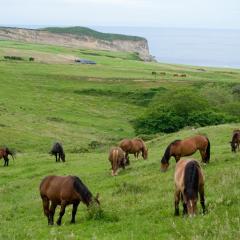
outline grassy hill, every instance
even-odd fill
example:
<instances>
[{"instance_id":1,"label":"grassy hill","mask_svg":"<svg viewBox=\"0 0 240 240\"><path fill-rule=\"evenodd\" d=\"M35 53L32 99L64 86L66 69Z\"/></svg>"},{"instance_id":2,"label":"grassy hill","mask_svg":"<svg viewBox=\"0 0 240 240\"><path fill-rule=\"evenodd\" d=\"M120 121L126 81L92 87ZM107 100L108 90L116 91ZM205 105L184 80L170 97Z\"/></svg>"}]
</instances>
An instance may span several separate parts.
<instances>
[{"instance_id":1,"label":"grassy hill","mask_svg":"<svg viewBox=\"0 0 240 240\"><path fill-rule=\"evenodd\" d=\"M110 176L110 165L107 159L109 147L118 143L119 139L136 136L131 121L144 111L156 93L175 88L195 89L203 86L207 88L214 86L222 88L230 87L240 83L240 70L221 69L139 62L135 55L126 53L78 49L5 41L0 41L0 145L6 145L17 150L17 159L7 168L0 166L0 239L239 239L240 235L239 217L240 213L240 186L240 153L235 154L231 153L229 142L233 128L239 128L240 124L227 124L196 129L186 128L177 133L148 136L149 159L147 161L131 159L131 165L114 178ZM174 190L173 176L175 163L172 158L169 171L164 174L160 172L160 160L166 147L172 140L186 137L199 133L207 134L211 142L212 150L210 165L203 165L206 181L206 201L208 212L205 216L199 215L193 219L173 216L174 210L173 198ZM49 227L42 211L42 205L38 189L41 179L48 174L65 175L78 175L95 195L99 191L103 215L95 219L90 218L85 206L81 203L76 217L76 225L70 225L71 207L67 208L61 227ZM53 157L47 154L52 144L55 140L62 141L66 151L66 163L55 164ZM69 56L85 58L98 62L93 66L75 64L73 60L59 63L58 59ZM23 61L4 60L3 56L13 54L24 57ZM187 77L174 77L175 73L180 74L185 73ZM27 61L30 56L36 57L34 62ZM196 153L193 157L200 160L200 154ZM157 76L152 75L152 71L158 72ZM57 208L56 219L59 211Z\"/></svg>"},{"instance_id":2,"label":"grassy hill","mask_svg":"<svg viewBox=\"0 0 240 240\"><path fill-rule=\"evenodd\" d=\"M120 34L116 34L106 33L99 32L89 28L85 27L75 26L77 27L51 27L41 29L52 33L65 34L71 34L79 36L85 36L92 37L98 39L109 41L118 40L129 40L134 41L145 40L144 38L136 36L132 36Z\"/></svg>"}]
</instances>

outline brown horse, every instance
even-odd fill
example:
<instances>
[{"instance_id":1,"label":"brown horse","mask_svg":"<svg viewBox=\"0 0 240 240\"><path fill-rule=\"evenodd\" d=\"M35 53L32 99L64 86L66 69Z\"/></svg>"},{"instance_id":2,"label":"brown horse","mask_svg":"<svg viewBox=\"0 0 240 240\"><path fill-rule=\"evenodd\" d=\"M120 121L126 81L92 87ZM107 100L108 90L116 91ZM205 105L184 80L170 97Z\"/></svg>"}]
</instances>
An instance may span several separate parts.
<instances>
[{"instance_id":1,"label":"brown horse","mask_svg":"<svg viewBox=\"0 0 240 240\"><path fill-rule=\"evenodd\" d=\"M9 155L11 155L14 161L14 153L11 151L6 147L7 148L0 148L0 159L3 158L4 160L4 166L8 166L9 162L8 154Z\"/></svg>"},{"instance_id":2,"label":"brown horse","mask_svg":"<svg viewBox=\"0 0 240 240\"><path fill-rule=\"evenodd\" d=\"M119 147L126 153L126 157L128 160L128 155L130 154L134 154L135 158L138 158L140 152L141 154L142 152L142 158L146 160L148 156L148 149L147 149L145 144L143 140L139 138L137 138L130 140L131 139L126 139L122 140L119 144Z\"/></svg>"},{"instance_id":3,"label":"brown horse","mask_svg":"<svg viewBox=\"0 0 240 240\"><path fill-rule=\"evenodd\" d=\"M210 157L210 142L208 138L204 136L200 135L195 136L184 140L176 140L169 144L165 151L163 158L162 156L161 165L161 169L162 171L166 171L169 165L169 160L171 156L175 157L176 162L177 162L181 159L180 158L185 156L189 156L193 154L198 150L199 150L201 155L203 163L209 163Z\"/></svg>"},{"instance_id":4,"label":"brown horse","mask_svg":"<svg viewBox=\"0 0 240 240\"><path fill-rule=\"evenodd\" d=\"M203 211L203 215L205 212L205 207L204 184L204 176L201 168L198 162L194 160L181 159L176 165L174 180L175 178L175 216L179 216L179 203L181 198L183 205L183 214L188 214L193 217L196 213L197 208L198 192L200 196L200 201Z\"/></svg>"},{"instance_id":5,"label":"brown horse","mask_svg":"<svg viewBox=\"0 0 240 240\"><path fill-rule=\"evenodd\" d=\"M240 141L240 130L234 130L233 133L232 140L230 142L231 147L232 151L232 152L236 152L237 148L239 151Z\"/></svg>"},{"instance_id":6,"label":"brown horse","mask_svg":"<svg viewBox=\"0 0 240 240\"><path fill-rule=\"evenodd\" d=\"M93 195L77 176L46 176L42 181L40 185L40 193L42 200L44 213L48 219L48 224L53 226L54 222L54 216L57 205L61 206L60 214L56 224L61 225L61 221L64 214L66 206L73 203L72 216L71 223L75 223L75 217L77 210L78 206L81 201L88 206L92 205L96 202L99 206L98 193L96 197L91 196ZM51 200L51 205L49 210L49 203Z\"/></svg>"},{"instance_id":7,"label":"brown horse","mask_svg":"<svg viewBox=\"0 0 240 240\"><path fill-rule=\"evenodd\" d=\"M119 147L114 147L110 149L109 156L108 158L111 164L112 168L112 176L116 176L118 174L117 171L120 167L124 169L125 169L125 166L129 164L129 160L125 158L125 152Z\"/></svg>"}]
</instances>

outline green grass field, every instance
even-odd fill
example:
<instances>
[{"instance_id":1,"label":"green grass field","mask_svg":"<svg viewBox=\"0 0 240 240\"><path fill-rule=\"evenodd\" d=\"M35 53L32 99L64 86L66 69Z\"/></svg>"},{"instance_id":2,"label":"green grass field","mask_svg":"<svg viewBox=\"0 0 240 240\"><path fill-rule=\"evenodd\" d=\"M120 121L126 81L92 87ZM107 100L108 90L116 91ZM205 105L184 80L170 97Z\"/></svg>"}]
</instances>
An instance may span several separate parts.
<instances>
[{"instance_id":1,"label":"green grass field","mask_svg":"<svg viewBox=\"0 0 240 240\"><path fill-rule=\"evenodd\" d=\"M229 143L233 129L239 128L240 124L229 124L195 129L187 128L173 134L157 134L148 141L149 160L135 160L131 157L131 164L125 171L121 171L117 177L111 177L108 156L109 147L115 145L123 138L136 137L131 121L145 111L154 91L182 88L193 89L200 87L216 86L224 88L240 82L240 71L232 69L220 69L141 62L134 54L126 53L88 50L6 41L0 41L0 145L5 145L17 150L17 157L14 162L10 159L10 167L0 166L0 239L144 239L240 239L240 172L240 153L232 154ZM174 185L173 178L175 163L172 158L169 172L160 173L160 160L167 145L175 139L187 137L198 133L207 134L211 142L212 152L210 164L203 167L206 180L206 203L208 212L204 217L199 213L197 217L191 219L186 217L174 217ZM51 227L47 225L47 219L43 214L41 200L39 194L39 184L43 177L49 175L78 175L95 195L99 191L102 211L101 217L91 218L85 206L81 204L77 212L75 225L70 224L71 207L67 208L61 227L55 225ZM55 159L47 154L54 141L62 141L66 152L66 163L55 163ZM80 65L73 62L58 63L54 60L62 55L86 58L97 62L96 66ZM25 57L24 61L7 61L2 57L8 53ZM164 72L167 74L154 76L151 71ZM172 76L177 73L187 74L186 78ZM33 53L35 58L34 62L26 61ZM197 152L193 157L199 160L201 156ZM150 96L146 101L142 104L143 96ZM43 54L47 54L48 60L42 58ZM60 210L57 209L55 220Z\"/></svg>"}]
</instances>

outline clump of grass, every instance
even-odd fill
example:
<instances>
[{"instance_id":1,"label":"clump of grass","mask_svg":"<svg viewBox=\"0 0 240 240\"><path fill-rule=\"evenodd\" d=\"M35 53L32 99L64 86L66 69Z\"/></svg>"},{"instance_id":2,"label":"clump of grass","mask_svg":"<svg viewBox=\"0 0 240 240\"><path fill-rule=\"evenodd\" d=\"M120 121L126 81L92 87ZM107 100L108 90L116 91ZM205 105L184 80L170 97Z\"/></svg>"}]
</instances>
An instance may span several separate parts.
<instances>
[{"instance_id":1,"label":"clump of grass","mask_svg":"<svg viewBox=\"0 0 240 240\"><path fill-rule=\"evenodd\" d=\"M145 187L130 183L123 182L123 183L118 185L116 191L113 192L113 195L117 195L119 194L123 195L131 193L129 194L140 194L144 192L146 192L147 188Z\"/></svg>"},{"instance_id":2,"label":"clump of grass","mask_svg":"<svg viewBox=\"0 0 240 240\"><path fill-rule=\"evenodd\" d=\"M115 222L119 221L119 218L116 214L109 212L104 211L103 209L96 204L95 204L90 207L89 206L87 217L88 220L94 220L108 222Z\"/></svg>"}]
</instances>

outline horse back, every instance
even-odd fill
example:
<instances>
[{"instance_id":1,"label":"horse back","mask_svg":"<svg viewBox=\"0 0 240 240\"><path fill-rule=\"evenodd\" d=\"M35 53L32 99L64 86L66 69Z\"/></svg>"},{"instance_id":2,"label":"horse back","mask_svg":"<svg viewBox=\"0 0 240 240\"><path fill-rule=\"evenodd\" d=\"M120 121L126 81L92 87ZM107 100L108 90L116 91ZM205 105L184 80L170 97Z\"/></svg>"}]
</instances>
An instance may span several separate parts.
<instances>
[{"instance_id":1,"label":"horse back","mask_svg":"<svg viewBox=\"0 0 240 240\"><path fill-rule=\"evenodd\" d=\"M131 151L132 145L132 144L131 140L127 139L122 140L119 144L119 146L123 151L128 152L130 149Z\"/></svg>"},{"instance_id":2,"label":"horse back","mask_svg":"<svg viewBox=\"0 0 240 240\"><path fill-rule=\"evenodd\" d=\"M46 176L42 181L40 185L40 194L42 197L46 197L50 200L59 203L64 199L70 199L70 198L75 192L73 184L74 182L73 178L70 176ZM75 194L76 196L77 198L77 194Z\"/></svg>"},{"instance_id":3,"label":"horse back","mask_svg":"<svg viewBox=\"0 0 240 240\"><path fill-rule=\"evenodd\" d=\"M185 170L188 163L193 162L197 166L198 170L199 185L203 185L204 183L204 175L202 170L199 164L196 160L192 159L182 159L178 161L176 165L174 177L175 183L176 188L180 190L182 193L184 190L184 184Z\"/></svg>"},{"instance_id":4,"label":"horse back","mask_svg":"<svg viewBox=\"0 0 240 240\"><path fill-rule=\"evenodd\" d=\"M125 155L123 150L119 147L114 147L110 149L109 156L109 160L110 162L117 161L117 162L123 159L124 159L124 157Z\"/></svg>"}]
</instances>

